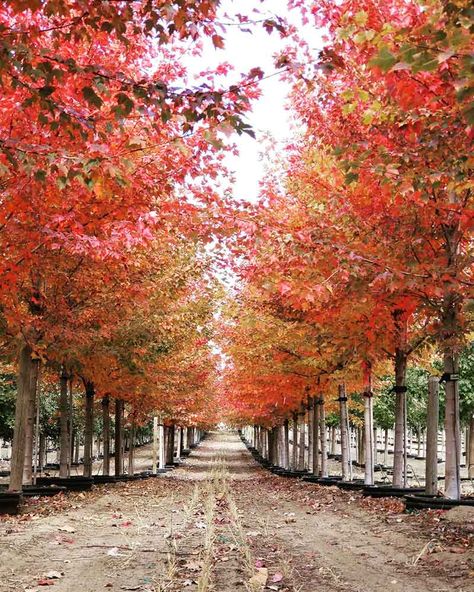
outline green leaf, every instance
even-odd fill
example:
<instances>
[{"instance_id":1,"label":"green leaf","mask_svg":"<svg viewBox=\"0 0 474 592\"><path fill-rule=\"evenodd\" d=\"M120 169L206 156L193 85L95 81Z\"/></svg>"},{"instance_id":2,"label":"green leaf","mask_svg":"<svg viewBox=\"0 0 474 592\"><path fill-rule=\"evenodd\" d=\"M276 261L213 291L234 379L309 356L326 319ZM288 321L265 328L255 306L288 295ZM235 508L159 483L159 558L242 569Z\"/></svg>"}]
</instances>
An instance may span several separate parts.
<instances>
[{"instance_id":1,"label":"green leaf","mask_svg":"<svg viewBox=\"0 0 474 592\"><path fill-rule=\"evenodd\" d=\"M134 103L127 94L123 93L118 93L116 96L118 103L120 106L122 113L124 116L128 116L130 114L134 107Z\"/></svg>"},{"instance_id":2,"label":"green leaf","mask_svg":"<svg viewBox=\"0 0 474 592\"><path fill-rule=\"evenodd\" d=\"M82 93L85 99L89 104L98 108L99 108L103 105L103 101L102 100L95 92L92 88L92 87L87 86L82 88Z\"/></svg>"},{"instance_id":3,"label":"green leaf","mask_svg":"<svg viewBox=\"0 0 474 592\"><path fill-rule=\"evenodd\" d=\"M47 178L46 171L44 170L36 170L34 174L34 178L38 181L43 183L44 182L46 181L46 176Z\"/></svg>"},{"instance_id":4,"label":"green leaf","mask_svg":"<svg viewBox=\"0 0 474 592\"><path fill-rule=\"evenodd\" d=\"M345 184L348 185L354 182L358 181L359 177L360 176L356 173L351 172L345 175Z\"/></svg>"},{"instance_id":5,"label":"green leaf","mask_svg":"<svg viewBox=\"0 0 474 592\"><path fill-rule=\"evenodd\" d=\"M376 56L370 60L369 65L372 66L377 67L384 71L388 71L391 68L398 62L397 58L386 48L388 47L383 47L379 52L377 56Z\"/></svg>"},{"instance_id":6,"label":"green leaf","mask_svg":"<svg viewBox=\"0 0 474 592\"><path fill-rule=\"evenodd\" d=\"M48 85L41 87L38 91L39 95L44 98L49 96L55 91L55 87L53 86Z\"/></svg>"},{"instance_id":7,"label":"green leaf","mask_svg":"<svg viewBox=\"0 0 474 592\"><path fill-rule=\"evenodd\" d=\"M474 125L474 102L471 102L469 106L464 110L463 111L464 116L470 125Z\"/></svg>"}]
</instances>

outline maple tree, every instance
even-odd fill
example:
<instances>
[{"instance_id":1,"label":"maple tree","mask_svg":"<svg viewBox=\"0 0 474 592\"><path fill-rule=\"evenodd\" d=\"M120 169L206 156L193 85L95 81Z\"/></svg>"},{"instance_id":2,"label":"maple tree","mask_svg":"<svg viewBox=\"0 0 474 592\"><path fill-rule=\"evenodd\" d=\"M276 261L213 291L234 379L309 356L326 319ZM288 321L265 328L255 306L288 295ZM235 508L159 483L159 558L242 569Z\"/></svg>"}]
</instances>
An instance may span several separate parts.
<instances>
[{"instance_id":1,"label":"maple tree","mask_svg":"<svg viewBox=\"0 0 474 592\"><path fill-rule=\"evenodd\" d=\"M130 312L134 298L143 294L137 286L131 287L128 267L137 253L134 249L160 237L164 244L172 244L178 236L210 241L213 230L210 223L224 203L216 194L215 183L222 164L220 132L231 128L240 133L249 130L242 117L256 93L253 82L261 73L253 72L241 79L246 83L228 88L213 86L214 72L208 72L197 86L191 87L180 59L187 50L186 39L196 42L192 52L200 52L199 37L210 37L217 48L223 44L214 22L216 2L111 3L95 2L11 2L3 3L0 12L1 63L0 72L4 96L0 117L2 190L0 239L2 251L0 296L8 351L20 344L16 429L11 486L17 489L21 482L24 428L30 421L40 360L65 366L71 351L111 337L110 328ZM91 403L97 385L83 375L89 398ZM130 289L127 307L117 288ZM96 286L116 288L116 298ZM89 404L89 438L92 408Z\"/></svg>"},{"instance_id":2,"label":"maple tree","mask_svg":"<svg viewBox=\"0 0 474 592\"><path fill-rule=\"evenodd\" d=\"M254 214L249 234L260 231L243 274L258 282L271 301L284 302L280 308L290 320L316 322L349 346L366 368L389 355L394 359L398 421L404 416L407 356L426 341L435 341L443 353L447 403L447 469L446 496L459 498L459 431L457 379L458 359L471 320L467 303L472 289L472 181L469 176L472 165L472 135L468 89L472 83L467 51L471 45L467 6L447 7L441 2L397 2L377 3L369 0L362 2L294 2L308 19L329 30L325 47L317 56L302 39L279 60L290 65L287 78L293 82L292 107L305 128L303 136L287 148L286 164L277 169L273 179L267 180L260 210ZM394 478L400 481L402 447L398 445ZM370 395L370 374L365 373L363 390ZM397 441L403 440L403 422L397 421Z\"/></svg>"}]
</instances>

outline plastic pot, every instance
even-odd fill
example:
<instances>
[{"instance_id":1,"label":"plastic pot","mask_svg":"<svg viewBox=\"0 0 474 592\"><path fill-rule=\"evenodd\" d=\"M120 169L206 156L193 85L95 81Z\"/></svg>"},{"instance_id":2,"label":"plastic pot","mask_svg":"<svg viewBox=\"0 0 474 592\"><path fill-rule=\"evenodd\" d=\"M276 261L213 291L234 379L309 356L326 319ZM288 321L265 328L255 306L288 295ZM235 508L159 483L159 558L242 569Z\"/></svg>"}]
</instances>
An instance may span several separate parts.
<instances>
[{"instance_id":1,"label":"plastic pot","mask_svg":"<svg viewBox=\"0 0 474 592\"><path fill-rule=\"evenodd\" d=\"M0 514L6 514L13 515L18 513L20 504L23 495L19 492L12 492L2 491L0 494Z\"/></svg>"},{"instance_id":2,"label":"plastic pot","mask_svg":"<svg viewBox=\"0 0 474 592\"><path fill-rule=\"evenodd\" d=\"M432 496L420 493L418 494L404 496L405 504L407 510L432 509L447 510L459 506L474 506L474 497L463 496L460 500L454 500L439 496Z\"/></svg>"},{"instance_id":3,"label":"plastic pot","mask_svg":"<svg viewBox=\"0 0 474 592\"><path fill-rule=\"evenodd\" d=\"M377 497L404 497L405 495L409 495L413 493L420 493L424 492L424 487L415 487L399 488L388 485L375 485L373 486L365 486L362 491L364 496Z\"/></svg>"},{"instance_id":4,"label":"plastic pot","mask_svg":"<svg viewBox=\"0 0 474 592\"><path fill-rule=\"evenodd\" d=\"M68 491L87 491L91 489L94 482L93 477L74 476L65 478L57 477L41 477L37 478L37 485L56 485L65 487Z\"/></svg>"}]
</instances>

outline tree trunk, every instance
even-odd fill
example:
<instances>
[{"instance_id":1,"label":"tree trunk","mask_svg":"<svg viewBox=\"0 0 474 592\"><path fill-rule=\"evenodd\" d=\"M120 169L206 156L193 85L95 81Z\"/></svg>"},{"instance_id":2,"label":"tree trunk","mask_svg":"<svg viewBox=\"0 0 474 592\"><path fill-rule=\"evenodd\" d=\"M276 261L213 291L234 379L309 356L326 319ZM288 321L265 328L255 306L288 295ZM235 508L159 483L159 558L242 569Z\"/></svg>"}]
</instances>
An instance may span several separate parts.
<instances>
[{"instance_id":1,"label":"tree trunk","mask_svg":"<svg viewBox=\"0 0 474 592\"><path fill-rule=\"evenodd\" d=\"M29 391L28 412L25 430L25 452L24 465L23 484L32 484L33 468L33 453L35 417L36 416L37 394L39 367L39 360L33 360L32 362L33 366Z\"/></svg>"},{"instance_id":2,"label":"tree trunk","mask_svg":"<svg viewBox=\"0 0 474 592\"><path fill-rule=\"evenodd\" d=\"M166 439L167 446L166 447L166 463L172 465L174 461L174 447L175 425L170 425L172 426L167 426L166 430L167 434Z\"/></svg>"},{"instance_id":3,"label":"tree trunk","mask_svg":"<svg viewBox=\"0 0 474 592\"><path fill-rule=\"evenodd\" d=\"M69 382L69 423L70 445L69 459L68 470L68 475L72 474L71 473L71 465L73 461L74 455L74 413L73 390L73 379L74 378L70 377Z\"/></svg>"},{"instance_id":4,"label":"tree trunk","mask_svg":"<svg viewBox=\"0 0 474 592\"><path fill-rule=\"evenodd\" d=\"M46 448L46 438L44 434L40 432L39 451L39 472L42 473L45 462Z\"/></svg>"},{"instance_id":5,"label":"tree trunk","mask_svg":"<svg viewBox=\"0 0 474 592\"><path fill-rule=\"evenodd\" d=\"M425 468L426 472L425 477L425 490L428 495L436 495L438 490L438 465L437 461L438 455L438 434L439 412L439 382L437 377L430 376L428 384L427 421L427 442L426 461Z\"/></svg>"},{"instance_id":6,"label":"tree trunk","mask_svg":"<svg viewBox=\"0 0 474 592\"><path fill-rule=\"evenodd\" d=\"M336 454L337 442L337 431L335 426L330 427L330 452L331 456Z\"/></svg>"},{"instance_id":7,"label":"tree trunk","mask_svg":"<svg viewBox=\"0 0 474 592\"><path fill-rule=\"evenodd\" d=\"M406 379L407 357L406 353L401 349L397 349L395 357L395 426L394 453L393 480L393 487L400 487L404 486L406 438L406 426L405 422L406 414Z\"/></svg>"},{"instance_id":8,"label":"tree trunk","mask_svg":"<svg viewBox=\"0 0 474 592\"><path fill-rule=\"evenodd\" d=\"M374 485L374 466L375 462L374 457L374 447L376 451L376 436L374 439L373 412L373 398L372 387L371 368L368 363L366 366L366 377L364 391L364 458L365 468L364 483L367 485Z\"/></svg>"},{"instance_id":9,"label":"tree trunk","mask_svg":"<svg viewBox=\"0 0 474 592\"><path fill-rule=\"evenodd\" d=\"M133 476L134 472L134 464L135 442L135 426L133 421L130 429L129 444L128 467L128 474Z\"/></svg>"},{"instance_id":10,"label":"tree trunk","mask_svg":"<svg viewBox=\"0 0 474 592\"><path fill-rule=\"evenodd\" d=\"M347 426L347 398L344 384L339 384L339 395L340 419L341 445L342 469L342 480L347 481L350 479L349 462L348 439Z\"/></svg>"},{"instance_id":11,"label":"tree trunk","mask_svg":"<svg viewBox=\"0 0 474 592\"><path fill-rule=\"evenodd\" d=\"M284 468L289 470L290 466L290 460L289 437L289 420L285 419L283 428L284 438L284 453L285 463Z\"/></svg>"},{"instance_id":12,"label":"tree trunk","mask_svg":"<svg viewBox=\"0 0 474 592\"><path fill-rule=\"evenodd\" d=\"M18 384L15 411L15 420L11 460L11 471L9 489L13 491L18 491L22 488L26 446L26 433L29 417L33 418L34 412L30 410L32 399L34 402L34 394L36 391L36 381L38 362L31 359L32 350L29 345L23 344L20 352L19 359Z\"/></svg>"},{"instance_id":13,"label":"tree trunk","mask_svg":"<svg viewBox=\"0 0 474 592\"><path fill-rule=\"evenodd\" d=\"M80 433L78 429L76 429L76 439L74 455L74 461L76 465L79 463L80 453L80 444L81 442L80 437Z\"/></svg>"},{"instance_id":14,"label":"tree trunk","mask_svg":"<svg viewBox=\"0 0 474 592\"><path fill-rule=\"evenodd\" d=\"M157 459L158 461L158 417L154 415L153 420L153 425L152 448L152 471L155 475L157 472L158 464Z\"/></svg>"},{"instance_id":15,"label":"tree trunk","mask_svg":"<svg viewBox=\"0 0 474 592\"><path fill-rule=\"evenodd\" d=\"M468 477L473 480L474 476L474 414L472 414L470 418L469 427L468 448L469 446L468 455L468 459L466 463L468 467Z\"/></svg>"},{"instance_id":16,"label":"tree trunk","mask_svg":"<svg viewBox=\"0 0 474 592\"><path fill-rule=\"evenodd\" d=\"M123 471L123 448L122 444L123 440L123 419L124 401L115 398L115 422L114 429L115 433L114 442L115 458L114 456L115 474L117 476L122 475Z\"/></svg>"},{"instance_id":17,"label":"tree trunk","mask_svg":"<svg viewBox=\"0 0 474 592\"><path fill-rule=\"evenodd\" d=\"M109 396L105 396L102 400L102 408L103 430L103 475L110 475L110 401Z\"/></svg>"},{"instance_id":18,"label":"tree trunk","mask_svg":"<svg viewBox=\"0 0 474 592\"><path fill-rule=\"evenodd\" d=\"M313 447L312 462L313 460L312 471L313 475L319 475L319 421L320 409L317 397L313 397L313 438L312 443Z\"/></svg>"},{"instance_id":19,"label":"tree trunk","mask_svg":"<svg viewBox=\"0 0 474 592\"><path fill-rule=\"evenodd\" d=\"M326 427L326 419L324 402L324 398L322 396L319 401L320 411L319 415L320 423L320 432L321 454L321 477L328 477L328 463L327 450Z\"/></svg>"},{"instance_id":20,"label":"tree trunk","mask_svg":"<svg viewBox=\"0 0 474 592\"><path fill-rule=\"evenodd\" d=\"M181 427L177 427L177 445L176 447L177 451L176 456L178 462L181 459L182 447L182 429Z\"/></svg>"},{"instance_id":21,"label":"tree trunk","mask_svg":"<svg viewBox=\"0 0 474 592\"><path fill-rule=\"evenodd\" d=\"M94 412L94 396L95 392L93 383L86 381L85 384L85 417L84 440L84 464L83 473L84 477L91 477L92 475L93 435L94 419L93 410Z\"/></svg>"},{"instance_id":22,"label":"tree trunk","mask_svg":"<svg viewBox=\"0 0 474 592\"><path fill-rule=\"evenodd\" d=\"M308 428L307 439L308 445L307 464L307 468L310 472L312 469L312 465L313 443L313 435L314 431L313 427L314 419L314 405L312 397L308 397L308 412L307 410L308 422L307 426Z\"/></svg>"},{"instance_id":23,"label":"tree trunk","mask_svg":"<svg viewBox=\"0 0 474 592\"><path fill-rule=\"evenodd\" d=\"M298 459L298 470L300 471L304 470L305 466L305 448L306 444L305 431L305 412L298 414L299 423L300 425L299 442L298 446L299 450Z\"/></svg>"},{"instance_id":24,"label":"tree trunk","mask_svg":"<svg viewBox=\"0 0 474 592\"><path fill-rule=\"evenodd\" d=\"M298 437L298 414L293 412L292 425L293 426L292 433L292 470L296 470L298 462L298 449L297 445Z\"/></svg>"},{"instance_id":25,"label":"tree trunk","mask_svg":"<svg viewBox=\"0 0 474 592\"><path fill-rule=\"evenodd\" d=\"M320 406L317 398L313 398L313 430L312 445L313 449L312 456L312 475L318 475L320 470L319 455L319 433L320 411Z\"/></svg>"},{"instance_id":26,"label":"tree trunk","mask_svg":"<svg viewBox=\"0 0 474 592\"><path fill-rule=\"evenodd\" d=\"M360 466L364 463L365 455L365 446L364 431L359 427L357 427L357 461Z\"/></svg>"},{"instance_id":27,"label":"tree trunk","mask_svg":"<svg viewBox=\"0 0 474 592\"><path fill-rule=\"evenodd\" d=\"M70 454L69 427L69 402L68 383L69 377L64 366L61 368L60 381L60 396L59 400L60 428L60 457L59 461L60 467L59 472L59 476L64 478L68 476Z\"/></svg>"},{"instance_id":28,"label":"tree trunk","mask_svg":"<svg viewBox=\"0 0 474 592\"><path fill-rule=\"evenodd\" d=\"M444 356L444 375L452 377L446 379L445 386L446 399L445 416L446 446L445 481L445 496L451 499L459 500L461 495L460 468L460 426L459 403L459 384L457 379L459 371L459 355L447 353Z\"/></svg>"},{"instance_id":29,"label":"tree trunk","mask_svg":"<svg viewBox=\"0 0 474 592\"><path fill-rule=\"evenodd\" d=\"M383 460L384 467L387 467L388 463L388 446L389 430L385 428L384 433L384 462Z\"/></svg>"},{"instance_id":30,"label":"tree trunk","mask_svg":"<svg viewBox=\"0 0 474 592\"><path fill-rule=\"evenodd\" d=\"M165 430L162 418L160 418L158 429L159 433L159 470L165 470L166 461L165 438ZM194 427L192 430L191 444L195 443L194 442Z\"/></svg>"}]
</instances>

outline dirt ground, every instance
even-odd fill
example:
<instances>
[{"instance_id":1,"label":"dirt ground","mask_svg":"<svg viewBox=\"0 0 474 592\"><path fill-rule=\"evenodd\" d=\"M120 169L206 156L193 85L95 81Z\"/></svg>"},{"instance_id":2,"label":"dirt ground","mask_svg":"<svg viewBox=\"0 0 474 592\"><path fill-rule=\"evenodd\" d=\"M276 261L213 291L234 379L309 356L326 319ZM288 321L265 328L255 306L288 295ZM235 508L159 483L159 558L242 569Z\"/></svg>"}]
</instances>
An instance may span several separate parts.
<instances>
[{"instance_id":1,"label":"dirt ground","mask_svg":"<svg viewBox=\"0 0 474 592\"><path fill-rule=\"evenodd\" d=\"M144 481L97 487L91 492L28 502L20 516L3 518L0 524L0 592L40 592L49 586L58 592L95 592L103 590L218 592L270 590L288 592L426 592L474 592L474 516L468 512L423 512L418 515L407 515L398 501L363 499L357 494L273 476L255 464L236 434L215 432L209 435L180 468L166 475Z\"/></svg>"}]
</instances>

